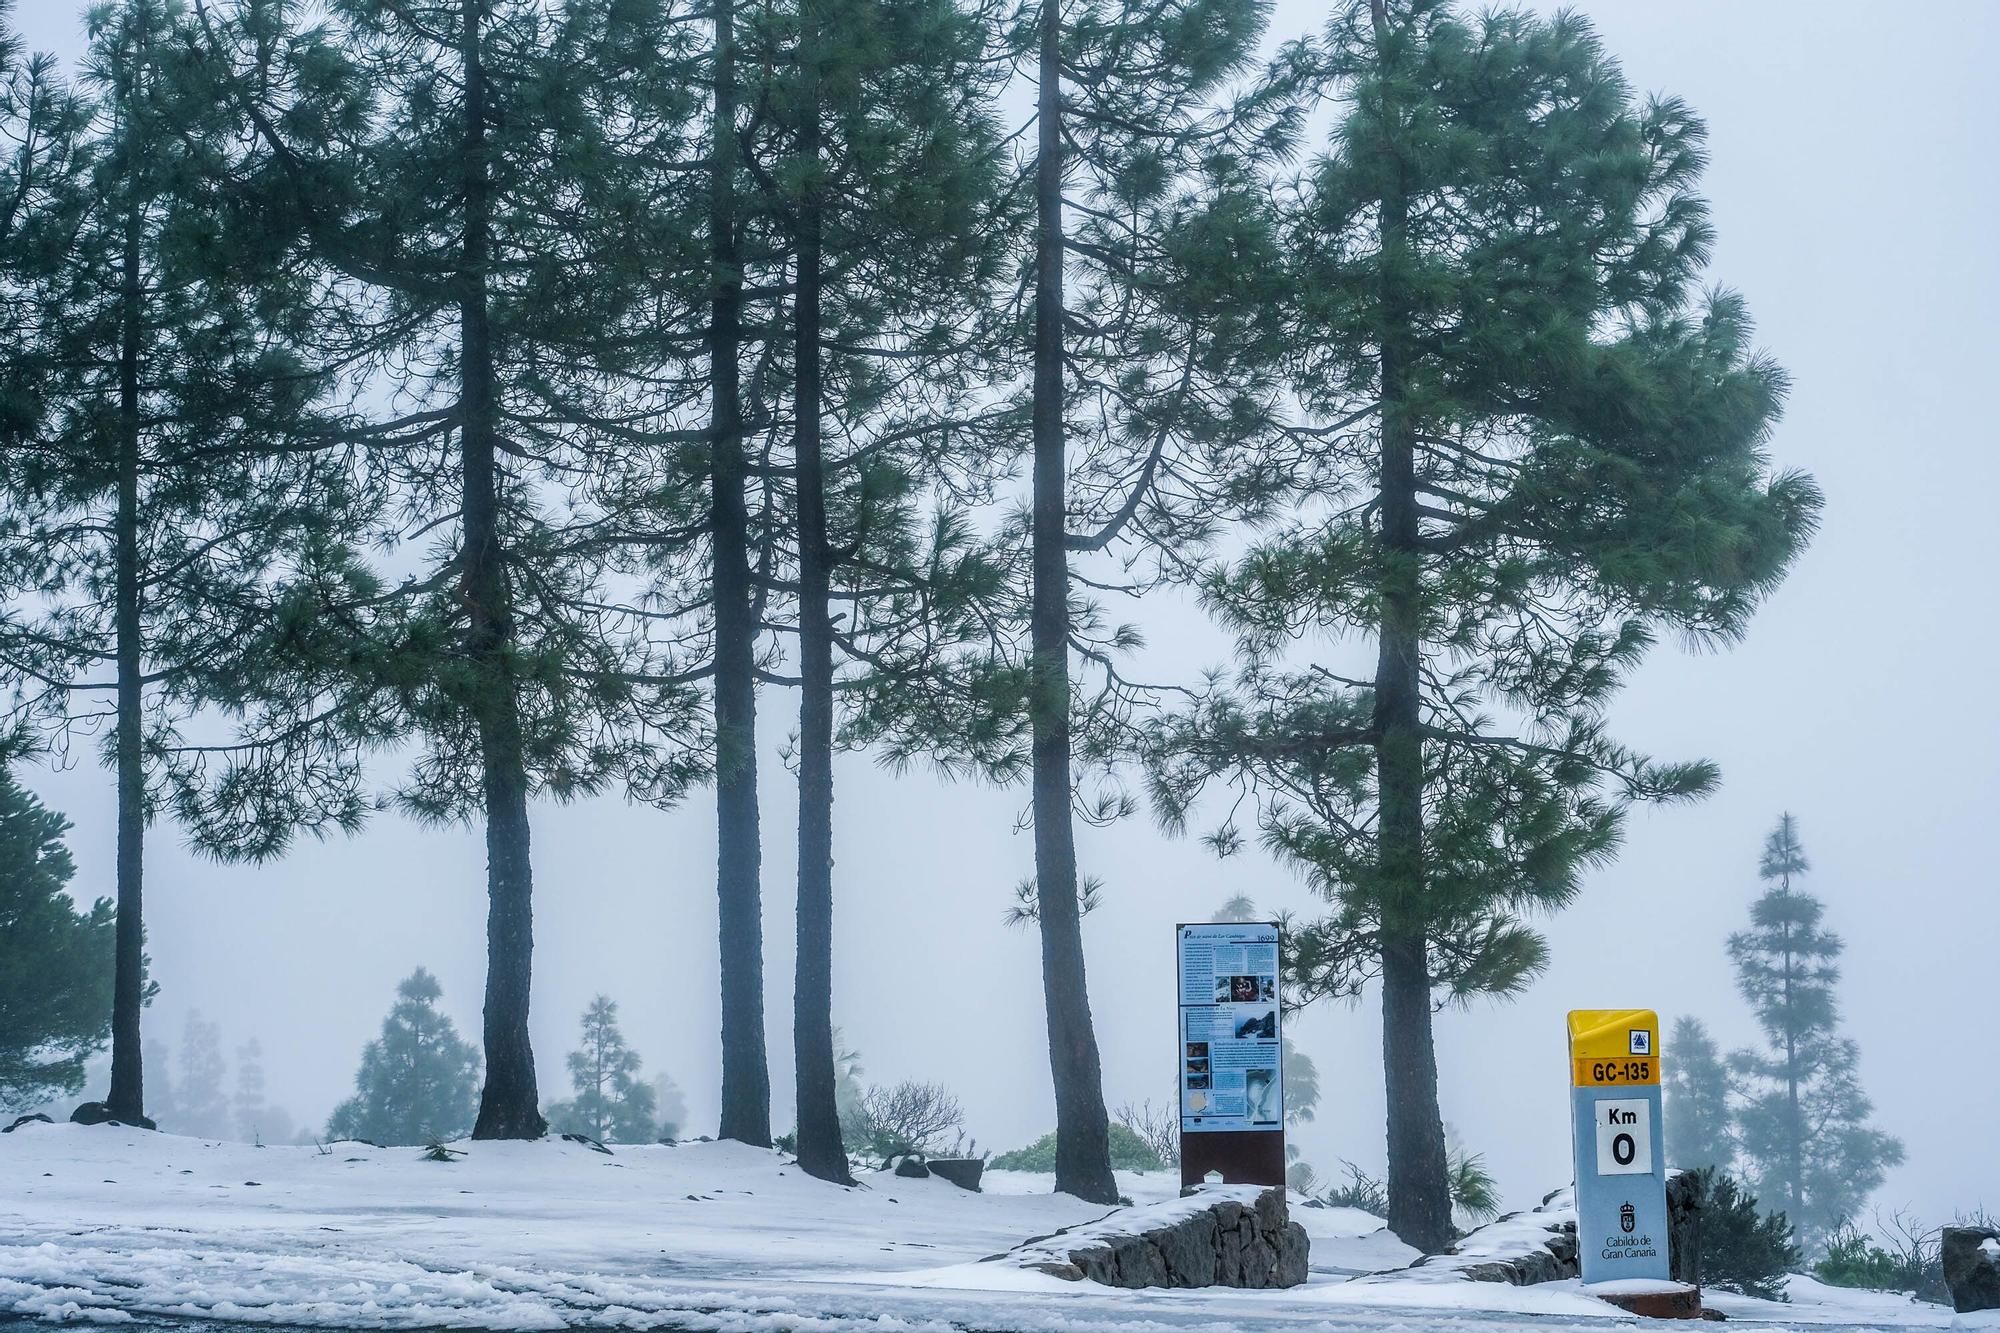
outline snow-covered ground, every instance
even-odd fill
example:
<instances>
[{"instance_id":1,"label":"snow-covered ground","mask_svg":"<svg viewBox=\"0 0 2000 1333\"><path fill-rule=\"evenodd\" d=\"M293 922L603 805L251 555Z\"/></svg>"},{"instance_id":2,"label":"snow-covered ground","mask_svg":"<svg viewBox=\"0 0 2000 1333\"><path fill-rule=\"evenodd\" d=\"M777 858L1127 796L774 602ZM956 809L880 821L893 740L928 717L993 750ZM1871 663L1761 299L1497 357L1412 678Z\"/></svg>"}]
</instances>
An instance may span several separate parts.
<instances>
[{"instance_id":1,"label":"snow-covered ground","mask_svg":"<svg viewBox=\"0 0 2000 1333\"><path fill-rule=\"evenodd\" d=\"M425 1162L419 1149L250 1147L103 1126L31 1125L0 1137L0 1314L115 1323L146 1315L323 1327L536 1330L570 1327L683 1328L729 1333L986 1330L1050 1333L1238 1330L1245 1323L1279 1318L1313 1332L1591 1327L1627 1317L1568 1282L1531 1287L1350 1278L1407 1264L1414 1255L1367 1213L1297 1207L1312 1240L1312 1281L1288 1292L1116 1291L981 1261L1028 1239L1101 1217L1107 1210L1051 1191L1048 1177L991 1172L986 1193L970 1194L942 1181L872 1175L850 1190L808 1178L779 1154L725 1143L619 1148L610 1157L575 1143L462 1143L452 1163ZM1829 1289L1801 1278L1790 1306L1717 1296L1730 1319L1790 1325L1877 1327L1949 1326L1950 1313L1897 1298ZM1178 1193L1169 1173L1120 1174L1121 1188L1138 1203Z\"/></svg>"}]
</instances>

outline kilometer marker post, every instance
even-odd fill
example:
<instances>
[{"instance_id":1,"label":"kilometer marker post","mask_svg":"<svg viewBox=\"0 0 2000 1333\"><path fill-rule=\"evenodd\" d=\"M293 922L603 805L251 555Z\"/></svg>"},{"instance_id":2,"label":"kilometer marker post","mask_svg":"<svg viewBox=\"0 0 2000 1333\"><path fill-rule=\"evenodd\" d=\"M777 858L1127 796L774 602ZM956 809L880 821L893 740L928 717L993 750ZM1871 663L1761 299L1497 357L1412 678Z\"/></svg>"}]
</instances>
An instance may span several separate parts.
<instances>
[{"instance_id":1,"label":"kilometer marker post","mask_svg":"<svg viewBox=\"0 0 2000 1333\"><path fill-rule=\"evenodd\" d=\"M1662 1121L1660 1028L1653 1010L1572 1010L1568 1017L1578 1249L1582 1281L1587 1285L1606 1283L1666 1284L1671 1277Z\"/></svg>"}]
</instances>

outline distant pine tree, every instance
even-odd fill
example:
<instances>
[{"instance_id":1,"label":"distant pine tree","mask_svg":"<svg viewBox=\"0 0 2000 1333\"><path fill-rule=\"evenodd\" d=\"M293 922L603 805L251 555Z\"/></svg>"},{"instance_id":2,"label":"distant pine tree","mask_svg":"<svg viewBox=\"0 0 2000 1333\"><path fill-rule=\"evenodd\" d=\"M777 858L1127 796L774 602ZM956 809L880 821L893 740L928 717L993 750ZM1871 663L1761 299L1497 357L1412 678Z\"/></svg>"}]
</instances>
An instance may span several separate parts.
<instances>
[{"instance_id":1,"label":"distant pine tree","mask_svg":"<svg viewBox=\"0 0 2000 1333\"><path fill-rule=\"evenodd\" d=\"M651 1082L657 1116L658 1136L663 1139L676 1139L687 1122L688 1114L684 1093L670 1075L663 1072L654 1076Z\"/></svg>"},{"instance_id":2,"label":"distant pine tree","mask_svg":"<svg viewBox=\"0 0 2000 1333\"><path fill-rule=\"evenodd\" d=\"M145 1100L149 1115L163 1131L173 1132L185 1121L177 1088L170 1073L170 1051L164 1040L148 1037L143 1042L143 1067L151 1073L146 1082Z\"/></svg>"},{"instance_id":3,"label":"distant pine tree","mask_svg":"<svg viewBox=\"0 0 2000 1333\"><path fill-rule=\"evenodd\" d=\"M398 986L398 999L382 1026L381 1036L367 1045L356 1079L356 1095L337 1106L327 1126L330 1137L359 1138L386 1145L411 1145L462 1138L470 1131L477 1108L478 1055L458 1034L450 1020L435 1008L442 989L432 974L420 967Z\"/></svg>"},{"instance_id":4,"label":"distant pine tree","mask_svg":"<svg viewBox=\"0 0 2000 1333\"><path fill-rule=\"evenodd\" d=\"M1739 1143L1757 1194L1784 1207L1807 1254L1816 1254L1832 1231L1880 1185L1888 1168L1904 1161L1902 1142L1867 1123L1873 1107L1859 1084L1857 1043L1840 1035L1836 992L1843 941L1822 926L1824 904L1792 883L1809 869L1793 816L1784 814L1766 842L1759 874L1771 886L1752 907L1752 930L1731 935L1728 946L1741 990L1766 1034L1765 1049L1733 1052L1730 1063L1745 1084L1745 1101L1737 1116Z\"/></svg>"},{"instance_id":5,"label":"distant pine tree","mask_svg":"<svg viewBox=\"0 0 2000 1333\"><path fill-rule=\"evenodd\" d=\"M218 1024L204 1020L198 1010L189 1010L184 1023L178 1073L178 1122L170 1126L174 1131L198 1137L226 1139L231 1133L230 1105L224 1090L225 1066Z\"/></svg>"},{"instance_id":6,"label":"distant pine tree","mask_svg":"<svg viewBox=\"0 0 2000 1333\"><path fill-rule=\"evenodd\" d=\"M617 1005L602 994L594 998L582 1017L582 1046L568 1055L567 1062L575 1095L572 1100L549 1107L547 1113L552 1127L562 1132L579 1133L602 1142L647 1143L655 1140L658 1133L654 1087L638 1077L641 1059L626 1045L617 1022Z\"/></svg>"},{"instance_id":7,"label":"distant pine tree","mask_svg":"<svg viewBox=\"0 0 2000 1333\"><path fill-rule=\"evenodd\" d=\"M1716 1045L1700 1020L1685 1015L1676 1021L1664 1064L1666 1151L1670 1165L1690 1170L1708 1167L1727 1169L1735 1158L1736 1148L1732 1132L1729 1073Z\"/></svg>"},{"instance_id":8,"label":"distant pine tree","mask_svg":"<svg viewBox=\"0 0 2000 1333\"><path fill-rule=\"evenodd\" d=\"M262 1061L261 1043L254 1037L238 1047L236 1055L236 1089L233 1102L235 1132L241 1141L253 1143L277 1143L287 1141L293 1134L293 1121L286 1111L269 1103Z\"/></svg>"},{"instance_id":9,"label":"distant pine tree","mask_svg":"<svg viewBox=\"0 0 2000 1333\"><path fill-rule=\"evenodd\" d=\"M84 1064L109 1038L115 918L110 899L98 899L88 912L77 912L64 890L75 869L63 838L70 824L0 770L0 1110L20 1111L77 1092L84 1084Z\"/></svg>"}]
</instances>

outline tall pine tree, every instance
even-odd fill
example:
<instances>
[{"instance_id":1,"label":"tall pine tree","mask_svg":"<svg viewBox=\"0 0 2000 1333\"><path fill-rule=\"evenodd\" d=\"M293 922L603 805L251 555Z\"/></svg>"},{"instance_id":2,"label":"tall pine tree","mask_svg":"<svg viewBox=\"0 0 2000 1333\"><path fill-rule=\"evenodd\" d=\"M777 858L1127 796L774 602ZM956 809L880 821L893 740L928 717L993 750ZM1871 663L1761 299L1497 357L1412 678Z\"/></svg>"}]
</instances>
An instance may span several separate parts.
<instances>
[{"instance_id":1,"label":"tall pine tree","mask_svg":"<svg viewBox=\"0 0 2000 1333\"><path fill-rule=\"evenodd\" d=\"M397 502L397 541L425 541L421 572L380 594L333 605L336 616L370 612L377 659L360 682L376 726L421 743L397 799L419 818L478 822L485 828L488 968L483 1028L486 1069L476 1138L534 1138L544 1132L528 1025L533 950L530 797L586 795L631 774L676 780L684 770L657 761L661 746L679 744L688 709L685 683L631 673L623 606L604 587L612 559L589 488L593 414L576 400L570 341L593 304L597 255L576 255L591 157L569 149L570 131L594 123L593 102L644 54L607 31L603 8L584 2L556 9L515 0L405 5L366 0L336 6L328 26L285 27L294 16L248 0L209 28L210 49L231 68L238 101L289 173L290 197L321 261L353 293L348 341L367 352L359 382L393 410L348 431Z\"/></svg>"},{"instance_id":2,"label":"tall pine tree","mask_svg":"<svg viewBox=\"0 0 2000 1333\"><path fill-rule=\"evenodd\" d=\"M917 688L936 655L980 630L970 599L999 581L973 549L968 524L946 512L924 525L919 502L942 496L933 479L959 463L950 447L965 412L983 297L996 283L1002 252L991 219L1001 194L999 136L989 112L996 79L986 16L942 0L802 0L790 53L796 71L771 87L777 128L772 206L796 274L792 311L791 539L800 691L798 941L794 1001L799 1160L815 1176L846 1182L832 1011L834 782L838 696Z\"/></svg>"},{"instance_id":3,"label":"tall pine tree","mask_svg":"<svg viewBox=\"0 0 2000 1333\"><path fill-rule=\"evenodd\" d=\"M1834 1229L1850 1218L1904 1155L1902 1142L1868 1123L1873 1107L1859 1083L1857 1043L1840 1034L1836 994L1843 940L1823 927L1824 904L1793 884L1809 870L1795 818L1787 812L1767 838L1758 872L1769 888L1751 907L1752 929L1731 935L1728 946L1740 989L1765 1032L1765 1049L1736 1051L1730 1061L1745 1086L1737 1126L1742 1152L1757 1194L1771 1206L1784 1208L1806 1253L1815 1255Z\"/></svg>"},{"instance_id":4,"label":"tall pine tree","mask_svg":"<svg viewBox=\"0 0 2000 1333\"><path fill-rule=\"evenodd\" d=\"M1027 519L1026 698L1037 923L1043 954L1043 991L1057 1118L1056 1189L1099 1202L1115 1202L1099 1051L1090 1010L1075 833L1079 701L1129 698L1114 671L1107 690L1080 692L1071 657L1080 649L1099 667L1132 638L1072 601L1072 558L1121 546L1145 548L1172 564L1197 552L1237 495L1216 474L1255 473L1253 448L1268 407L1256 366L1257 314L1275 306L1261 282L1275 252L1237 141L1259 129L1285 130L1288 120L1226 104L1229 82L1250 60L1267 14L1248 0L1180 0L1164 6L1111 0L1045 0L1021 8L1013 24L1016 55L1036 91L1033 149L1023 167L1035 201L1031 244L1026 250L1031 495Z\"/></svg>"},{"instance_id":5,"label":"tall pine tree","mask_svg":"<svg viewBox=\"0 0 2000 1333\"><path fill-rule=\"evenodd\" d=\"M283 220L257 202L269 157L256 152L203 57L190 13L178 0L121 0L93 11L84 74L90 124L62 199L60 242L31 248L21 291L40 311L26 364L36 425L10 454L7 537L28 555L6 555L10 595L30 594L32 648L8 662L24 702L18 713L49 747L64 747L78 729L102 730L117 803L118 962L113 1004L110 1111L121 1120L142 1124L143 886L145 826L168 800L198 848L223 855L263 855L298 829L352 824L361 807L351 764L325 750L315 714L287 716L280 746L242 749L205 719L199 741L186 733L187 719L218 703L225 718L246 704L266 664L288 583L311 574L348 499L337 470L297 441L321 428L328 378L304 367L298 351L320 304ZM210 821L217 781L254 794L253 819Z\"/></svg>"},{"instance_id":6,"label":"tall pine tree","mask_svg":"<svg viewBox=\"0 0 2000 1333\"><path fill-rule=\"evenodd\" d=\"M1769 471L1763 448L1786 389L1783 371L1754 350L1741 300L1698 289L1711 232L1694 184L1703 163L1701 123L1678 101L1638 101L1581 16L1461 15L1447 0L1353 0L1338 7L1323 39L1289 53L1287 65L1328 93L1332 142L1289 200L1291 372L1307 434L1298 513L1206 588L1211 606L1242 644L1239 675L1163 726L1153 743L1155 796L1170 825L1187 818L1195 793L1224 774L1257 789L1262 838L1333 903L1331 914L1294 932L1294 982L1303 1001L1379 983L1383 1003L1390 1225L1408 1242L1435 1251L1454 1234L1432 1023L1438 1002L1515 993L1543 967L1546 946L1521 916L1562 907L1616 850L1627 801L1697 797L1714 784L1710 764L1656 764L1608 738L1602 717L1618 684L1663 627L1709 642L1734 639L1812 531L1820 497L1807 477ZM1299 661L1298 639L1359 631L1372 640L1373 662Z\"/></svg>"}]
</instances>

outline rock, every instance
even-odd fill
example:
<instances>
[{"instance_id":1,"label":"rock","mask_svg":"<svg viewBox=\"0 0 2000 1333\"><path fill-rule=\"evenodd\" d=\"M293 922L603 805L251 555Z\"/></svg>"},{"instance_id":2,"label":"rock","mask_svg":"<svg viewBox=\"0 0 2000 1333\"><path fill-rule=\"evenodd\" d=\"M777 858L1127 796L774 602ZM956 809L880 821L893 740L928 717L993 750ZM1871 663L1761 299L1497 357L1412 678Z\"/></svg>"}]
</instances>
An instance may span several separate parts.
<instances>
[{"instance_id":1,"label":"rock","mask_svg":"<svg viewBox=\"0 0 2000 1333\"><path fill-rule=\"evenodd\" d=\"M931 1173L924 1160L913 1156L904 1156L895 1163L894 1172L897 1177L916 1179L927 1178Z\"/></svg>"},{"instance_id":2,"label":"rock","mask_svg":"<svg viewBox=\"0 0 2000 1333\"><path fill-rule=\"evenodd\" d=\"M1704 1201L1700 1176L1690 1170L1669 1172L1666 1185L1668 1224L1669 1269L1673 1281L1700 1288L1700 1213Z\"/></svg>"},{"instance_id":3,"label":"rock","mask_svg":"<svg viewBox=\"0 0 2000 1333\"><path fill-rule=\"evenodd\" d=\"M2000 1230L1983 1227L1947 1226L1942 1229L1941 1254L1944 1280L1950 1292L1955 1311L1962 1314L2000 1309Z\"/></svg>"},{"instance_id":4,"label":"rock","mask_svg":"<svg viewBox=\"0 0 2000 1333\"><path fill-rule=\"evenodd\" d=\"M972 1192L981 1192L981 1181L986 1161L978 1158L932 1158L926 1160L925 1164L930 1174Z\"/></svg>"},{"instance_id":5,"label":"rock","mask_svg":"<svg viewBox=\"0 0 2000 1333\"><path fill-rule=\"evenodd\" d=\"M1288 1218L1283 1189L1251 1186L1200 1187L1184 1199L1116 1212L1098 1221L1032 1241L998 1258L1069 1280L1089 1280L1120 1288L1217 1286L1264 1289L1297 1286L1306 1280L1309 1242L1303 1227Z\"/></svg>"},{"instance_id":6,"label":"rock","mask_svg":"<svg viewBox=\"0 0 2000 1333\"><path fill-rule=\"evenodd\" d=\"M157 1130L156 1122L142 1116L132 1122L121 1120L113 1116L105 1102L85 1102L76 1107L70 1118L71 1122L84 1125L108 1124L121 1126L129 1123L135 1127L151 1130Z\"/></svg>"},{"instance_id":7,"label":"rock","mask_svg":"<svg viewBox=\"0 0 2000 1333\"><path fill-rule=\"evenodd\" d=\"M52 1119L44 1113L30 1113L19 1116L0 1133L10 1133L24 1125L32 1123L39 1123L48 1124L53 1123Z\"/></svg>"},{"instance_id":8,"label":"rock","mask_svg":"<svg viewBox=\"0 0 2000 1333\"><path fill-rule=\"evenodd\" d=\"M1566 1188L1550 1192L1538 1209L1503 1216L1467 1234L1447 1251L1418 1260L1411 1269L1424 1275L1517 1285L1531 1285L1579 1277L1580 1271L1572 1193ZM1700 1187L1699 1177L1684 1172L1670 1175L1667 1182L1670 1272L1674 1281L1698 1288Z\"/></svg>"},{"instance_id":9,"label":"rock","mask_svg":"<svg viewBox=\"0 0 2000 1333\"><path fill-rule=\"evenodd\" d=\"M1408 1271L1426 1278L1467 1280L1523 1286L1574 1278L1579 1275L1575 1217L1566 1200L1529 1211L1506 1214L1464 1236L1446 1252L1421 1258Z\"/></svg>"}]
</instances>

